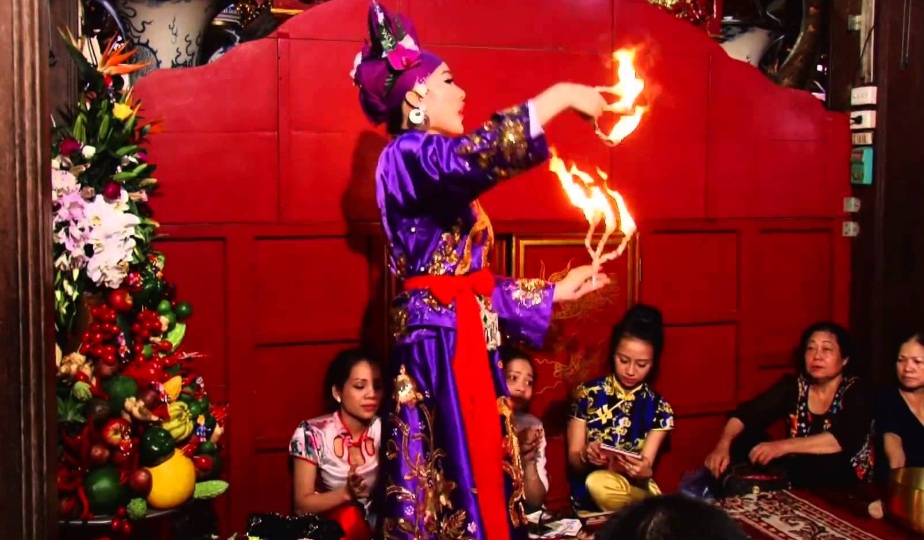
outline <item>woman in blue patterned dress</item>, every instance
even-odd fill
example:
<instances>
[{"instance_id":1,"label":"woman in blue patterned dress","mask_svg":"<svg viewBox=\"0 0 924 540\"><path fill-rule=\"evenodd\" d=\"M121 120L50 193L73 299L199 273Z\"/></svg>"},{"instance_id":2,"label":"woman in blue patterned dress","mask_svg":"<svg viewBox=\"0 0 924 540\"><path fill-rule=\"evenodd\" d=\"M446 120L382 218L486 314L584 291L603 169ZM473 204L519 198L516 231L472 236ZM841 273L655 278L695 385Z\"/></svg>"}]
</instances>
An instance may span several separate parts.
<instances>
[{"instance_id":1,"label":"woman in blue patterned dress","mask_svg":"<svg viewBox=\"0 0 924 540\"><path fill-rule=\"evenodd\" d=\"M639 303L628 311L612 332L609 355L615 369L610 375L582 384L577 388L568 427L568 456L573 505L579 514L615 511L632 502L661 493L652 478L655 460L668 431L673 430L674 422L671 406L647 384L656 377L663 346L662 314L656 308Z\"/></svg>"}]
</instances>

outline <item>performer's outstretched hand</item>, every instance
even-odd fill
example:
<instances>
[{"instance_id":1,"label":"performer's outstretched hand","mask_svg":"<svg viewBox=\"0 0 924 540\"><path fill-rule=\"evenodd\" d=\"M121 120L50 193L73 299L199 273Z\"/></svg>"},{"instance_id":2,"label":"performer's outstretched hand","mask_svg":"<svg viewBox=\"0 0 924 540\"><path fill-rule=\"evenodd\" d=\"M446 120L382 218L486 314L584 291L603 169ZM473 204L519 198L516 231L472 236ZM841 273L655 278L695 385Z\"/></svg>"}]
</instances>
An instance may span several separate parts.
<instances>
[{"instance_id":1,"label":"performer's outstretched hand","mask_svg":"<svg viewBox=\"0 0 924 540\"><path fill-rule=\"evenodd\" d=\"M580 115L590 119L595 119L602 115L607 104L600 92L595 88L579 84L571 84L568 91L570 103L570 107Z\"/></svg>"},{"instance_id":2,"label":"performer's outstretched hand","mask_svg":"<svg viewBox=\"0 0 924 540\"><path fill-rule=\"evenodd\" d=\"M586 265L572 269L561 281L555 284L553 299L554 302L576 300L593 291L598 290L608 285L610 281L607 275L603 273L599 273L594 274L594 269L592 265Z\"/></svg>"},{"instance_id":3,"label":"performer's outstretched hand","mask_svg":"<svg viewBox=\"0 0 924 540\"><path fill-rule=\"evenodd\" d=\"M595 119L603 113L607 103L601 93L593 87L574 83L557 83L532 99L539 124L544 126L556 116L566 111L571 110L589 119Z\"/></svg>"}]
</instances>

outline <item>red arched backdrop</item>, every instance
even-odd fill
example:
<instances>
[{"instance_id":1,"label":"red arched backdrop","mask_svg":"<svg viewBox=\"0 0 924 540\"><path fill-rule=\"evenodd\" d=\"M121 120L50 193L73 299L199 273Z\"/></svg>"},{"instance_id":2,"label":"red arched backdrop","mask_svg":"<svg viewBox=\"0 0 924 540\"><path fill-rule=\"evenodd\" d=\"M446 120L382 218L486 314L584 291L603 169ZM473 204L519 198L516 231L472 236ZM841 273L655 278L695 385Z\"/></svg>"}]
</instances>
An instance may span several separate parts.
<instances>
[{"instance_id":1,"label":"red arched backdrop","mask_svg":"<svg viewBox=\"0 0 924 540\"><path fill-rule=\"evenodd\" d=\"M653 106L637 131L619 147L609 150L579 118L562 118L547 127L549 138L563 156L587 168L602 167L627 200L642 231L631 252L608 269L618 278L607 294L559 313L547 349L538 353L539 377L534 412L545 418L550 435L551 505L565 505L563 421L570 387L607 369L602 353L609 327L634 298L662 307L669 329L659 388L675 408L678 424L656 474L664 489L673 490L682 472L699 464L712 445L729 408L763 388L788 368L789 352L802 326L819 317L848 321L849 244L840 234L843 197L849 193L849 128L846 116L827 112L811 94L777 87L749 65L731 59L702 32L640 0L473 0L392 0L389 5L415 18L424 45L443 56L468 94L466 116L477 123L493 110L522 101L559 79L606 85L613 80L610 52L622 46L641 46L641 72L652 90ZM153 137L151 151L165 197L154 205L169 237L161 242L172 277L197 309L188 344L210 355L200 363L214 396L231 400L229 494L219 504L226 530L242 531L248 511L289 511L290 489L287 442L298 421L324 412L320 383L327 362L336 350L365 336L384 348L389 289L373 191L374 166L386 138L363 119L348 73L365 34L366 0L332 0L291 19L270 38L242 45L209 67L156 71L136 85L147 116L165 118L165 132ZM579 241L586 225L550 173L539 169L502 185L483 199L498 234L497 272L549 277L572 263L587 262Z\"/></svg>"}]
</instances>

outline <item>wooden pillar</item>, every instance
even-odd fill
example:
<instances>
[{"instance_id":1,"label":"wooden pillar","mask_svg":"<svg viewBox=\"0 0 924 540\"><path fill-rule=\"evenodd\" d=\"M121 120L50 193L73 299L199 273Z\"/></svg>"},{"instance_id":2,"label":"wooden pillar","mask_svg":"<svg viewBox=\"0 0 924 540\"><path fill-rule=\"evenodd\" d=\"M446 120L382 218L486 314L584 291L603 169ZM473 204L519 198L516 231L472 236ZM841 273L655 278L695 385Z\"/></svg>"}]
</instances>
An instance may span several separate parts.
<instances>
[{"instance_id":1,"label":"wooden pillar","mask_svg":"<svg viewBox=\"0 0 924 540\"><path fill-rule=\"evenodd\" d=\"M50 161L50 122L48 98L48 7L44 0L6 0L0 3L0 98L0 247L0 410L0 526L0 540L43 540L56 538L55 426L53 304L51 264Z\"/></svg>"},{"instance_id":2,"label":"wooden pillar","mask_svg":"<svg viewBox=\"0 0 924 540\"><path fill-rule=\"evenodd\" d=\"M75 62L71 59L59 34L59 30L69 29L75 36L79 35L79 0L43 0L42 5L50 7L50 19L48 36L45 40L49 42L45 45L46 55L49 48L52 52L54 60L49 70L48 85L49 99L51 110L56 116L59 111L74 104L77 98L78 84L78 76Z\"/></svg>"}]
</instances>

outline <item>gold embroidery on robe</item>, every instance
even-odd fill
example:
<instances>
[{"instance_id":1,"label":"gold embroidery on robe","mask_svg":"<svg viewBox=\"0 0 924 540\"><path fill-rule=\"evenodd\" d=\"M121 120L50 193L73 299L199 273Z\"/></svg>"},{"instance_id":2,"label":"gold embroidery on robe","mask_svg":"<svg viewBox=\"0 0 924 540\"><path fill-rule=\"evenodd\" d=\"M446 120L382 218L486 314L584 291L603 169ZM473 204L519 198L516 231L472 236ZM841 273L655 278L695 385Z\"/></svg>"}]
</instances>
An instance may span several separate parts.
<instances>
[{"instance_id":1,"label":"gold embroidery on robe","mask_svg":"<svg viewBox=\"0 0 924 540\"><path fill-rule=\"evenodd\" d=\"M524 307L533 307L543 303L543 297L546 292L546 288L547 282L540 279L520 279L516 281L516 289L512 294L512 298Z\"/></svg>"},{"instance_id":2,"label":"gold embroidery on robe","mask_svg":"<svg viewBox=\"0 0 924 540\"><path fill-rule=\"evenodd\" d=\"M515 425L513 405L509 397L503 396L497 399L498 412L503 417L505 432L504 448L507 458L503 466L505 473L511 477L512 485L511 497L508 502L508 511L511 521L516 528L528 524L524 507L525 495L525 485L523 477L523 470L519 447L519 442Z\"/></svg>"},{"instance_id":3,"label":"gold embroidery on robe","mask_svg":"<svg viewBox=\"0 0 924 540\"><path fill-rule=\"evenodd\" d=\"M400 449L394 439L388 438L386 449L386 460L402 459L409 472L404 476L404 481L413 480L417 484L414 491L394 483L394 479L386 478L386 497L395 497L399 502L412 504L413 511L400 517L383 519L384 540L398 539L397 534L408 535L415 539L436 538L443 540L474 540L469 533L477 529L464 509L454 510L450 495L457 488L456 483L446 478L442 469L441 461L445 454L443 450L436 448L432 440L433 420L429 407L423 402L417 403L419 393L412 400L423 418L421 429L411 438L411 427L396 414L390 416L400 434L402 442ZM424 446L424 456L411 457L410 446L412 442ZM403 370L404 383L416 389L416 383Z\"/></svg>"},{"instance_id":4,"label":"gold embroidery on robe","mask_svg":"<svg viewBox=\"0 0 924 540\"><path fill-rule=\"evenodd\" d=\"M395 381L394 400L396 404L396 408L395 413L400 412L402 406L414 407L423 399L423 395L419 391L416 381L407 373L405 365L401 365L398 376Z\"/></svg>"},{"instance_id":5,"label":"gold embroidery on robe","mask_svg":"<svg viewBox=\"0 0 924 540\"><path fill-rule=\"evenodd\" d=\"M465 141L459 146L459 153L464 156L473 156L477 167L499 180L505 179L515 175L525 169L528 161L528 150L529 146L526 123L521 119L529 113L524 106L518 106L502 112L486 123L477 131L465 137ZM493 137L487 135L492 133Z\"/></svg>"},{"instance_id":6,"label":"gold embroidery on robe","mask_svg":"<svg viewBox=\"0 0 924 540\"><path fill-rule=\"evenodd\" d=\"M494 237L493 228L487 214L483 209L477 200L472 202L470 206L476 218L475 222L465 241L461 260L455 272L456 275L466 275L471 269L472 250L474 246L482 245L482 263L481 268L488 268L490 253L493 247Z\"/></svg>"},{"instance_id":7,"label":"gold embroidery on robe","mask_svg":"<svg viewBox=\"0 0 924 540\"><path fill-rule=\"evenodd\" d=\"M409 317L409 311L405 304L398 307L394 307L390 310L391 318L391 327L394 338L401 338L407 332L407 324Z\"/></svg>"},{"instance_id":8,"label":"gold embroidery on robe","mask_svg":"<svg viewBox=\"0 0 924 540\"><path fill-rule=\"evenodd\" d=\"M459 257L458 248L461 238L461 219L450 229L452 230L442 233L441 238L438 245L431 256L431 260L427 268L427 274L432 275L443 275L452 272L452 268L459 264Z\"/></svg>"}]
</instances>

